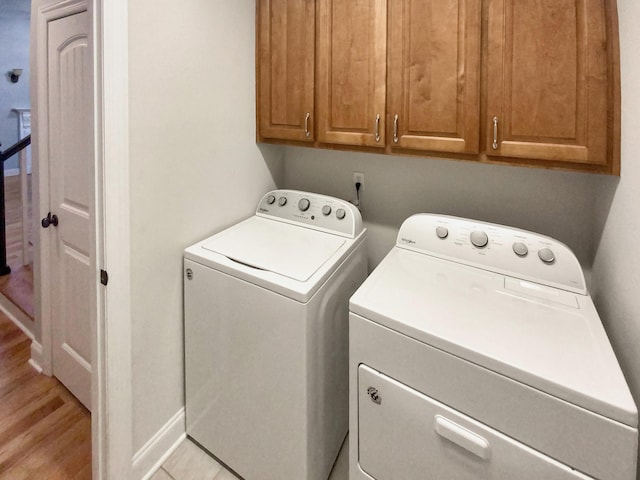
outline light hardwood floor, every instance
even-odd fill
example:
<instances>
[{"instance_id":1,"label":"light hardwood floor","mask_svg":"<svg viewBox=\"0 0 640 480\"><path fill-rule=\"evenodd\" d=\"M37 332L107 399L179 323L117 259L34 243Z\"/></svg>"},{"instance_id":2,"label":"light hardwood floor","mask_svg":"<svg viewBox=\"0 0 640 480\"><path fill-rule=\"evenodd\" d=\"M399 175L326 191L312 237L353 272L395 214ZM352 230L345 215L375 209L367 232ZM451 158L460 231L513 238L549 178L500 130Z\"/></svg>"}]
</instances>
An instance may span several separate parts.
<instances>
[{"instance_id":1,"label":"light hardwood floor","mask_svg":"<svg viewBox=\"0 0 640 480\"><path fill-rule=\"evenodd\" d=\"M30 357L30 340L4 314L0 313L0 478L13 480L34 479L62 480L67 479L91 479L91 437L90 414L56 379L39 374L27 363Z\"/></svg>"},{"instance_id":2,"label":"light hardwood floor","mask_svg":"<svg viewBox=\"0 0 640 480\"><path fill-rule=\"evenodd\" d=\"M62 480L91 478L91 439L90 414L56 379L39 374L28 364L31 340L0 311L0 479L14 480L31 479ZM31 267L22 267L21 248L21 212L19 184L19 177L9 177L5 180L7 243L7 260L12 269L12 274L0 278L0 291L14 302L29 317L33 318L33 279Z\"/></svg>"}]
</instances>

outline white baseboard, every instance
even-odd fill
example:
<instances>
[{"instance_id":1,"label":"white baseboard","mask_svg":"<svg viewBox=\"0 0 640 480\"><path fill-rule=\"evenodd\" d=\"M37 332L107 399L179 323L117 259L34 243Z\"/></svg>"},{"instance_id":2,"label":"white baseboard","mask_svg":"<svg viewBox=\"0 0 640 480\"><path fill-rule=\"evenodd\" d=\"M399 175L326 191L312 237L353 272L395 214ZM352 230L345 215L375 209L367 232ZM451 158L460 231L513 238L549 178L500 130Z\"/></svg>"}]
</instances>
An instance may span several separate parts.
<instances>
[{"instance_id":1,"label":"white baseboard","mask_svg":"<svg viewBox=\"0 0 640 480\"><path fill-rule=\"evenodd\" d=\"M41 366L43 363L43 348L41 344L35 340L33 329L34 321L29 317L4 295L0 292L0 309L17 327L21 329L26 336L32 341L31 346L31 357L28 362L38 373L42 373L43 370Z\"/></svg>"},{"instance_id":2,"label":"white baseboard","mask_svg":"<svg viewBox=\"0 0 640 480\"><path fill-rule=\"evenodd\" d=\"M148 480L175 450L186 437L185 409L183 407L133 456L132 479Z\"/></svg>"},{"instance_id":3,"label":"white baseboard","mask_svg":"<svg viewBox=\"0 0 640 480\"><path fill-rule=\"evenodd\" d=\"M4 295L5 294L0 293L0 310L19 328L23 331L25 335L33 341L34 339L34 334L32 330L34 321L29 317Z\"/></svg>"},{"instance_id":4,"label":"white baseboard","mask_svg":"<svg viewBox=\"0 0 640 480\"><path fill-rule=\"evenodd\" d=\"M31 348L31 357L28 363L39 373L42 373L43 370L41 366L43 363L43 348L41 344L34 339L32 339Z\"/></svg>"}]
</instances>

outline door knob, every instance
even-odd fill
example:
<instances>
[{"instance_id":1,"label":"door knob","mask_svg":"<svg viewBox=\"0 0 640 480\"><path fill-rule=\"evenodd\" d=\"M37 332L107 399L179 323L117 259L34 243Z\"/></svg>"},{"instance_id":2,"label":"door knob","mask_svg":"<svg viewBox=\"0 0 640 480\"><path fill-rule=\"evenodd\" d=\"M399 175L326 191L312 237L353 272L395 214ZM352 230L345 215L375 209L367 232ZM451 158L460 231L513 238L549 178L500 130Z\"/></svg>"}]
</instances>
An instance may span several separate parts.
<instances>
[{"instance_id":1,"label":"door knob","mask_svg":"<svg viewBox=\"0 0 640 480\"><path fill-rule=\"evenodd\" d=\"M47 217L41 220L41 224L43 228L48 228L51 224L55 227L57 227L58 223L58 219L57 215L53 214L49 211Z\"/></svg>"}]
</instances>

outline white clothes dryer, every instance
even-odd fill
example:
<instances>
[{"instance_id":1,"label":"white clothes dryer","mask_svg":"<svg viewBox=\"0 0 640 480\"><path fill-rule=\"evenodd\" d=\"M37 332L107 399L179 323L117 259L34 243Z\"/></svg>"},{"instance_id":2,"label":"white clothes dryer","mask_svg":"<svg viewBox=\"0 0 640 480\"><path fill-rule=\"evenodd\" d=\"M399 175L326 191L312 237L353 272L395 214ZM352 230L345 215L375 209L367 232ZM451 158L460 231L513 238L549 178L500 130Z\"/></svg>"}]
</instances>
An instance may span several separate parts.
<instances>
[{"instance_id":1,"label":"white clothes dryer","mask_svg":"<svg viewBox=\"0 0 640 480\"><path fill-rule=\"evenodd\" d=\"M561 480L576 479L635 480L638 439L637 409L587 289L579 262L569 248L554 239L518 229L448 216L423 214L411 216L402 224L395 246L350 300L350 480L372 480Z\"/></svg>"},{"instance_id":2,"label":"white clothes dryer","mask_svg":"<svg viewBox=\"0 0 640 480\"><path fill-rule=\"evenodd\" d=\"M326 480L347 432L348 424L348 299L367 276L365 245L366 231L363 227L360 212L350 203L331 197L289 190L275 190L264 195L252 217L186 249L184 255L186 414L187 434L235 472L247 480Z\"/></svg>"}]
</instances>

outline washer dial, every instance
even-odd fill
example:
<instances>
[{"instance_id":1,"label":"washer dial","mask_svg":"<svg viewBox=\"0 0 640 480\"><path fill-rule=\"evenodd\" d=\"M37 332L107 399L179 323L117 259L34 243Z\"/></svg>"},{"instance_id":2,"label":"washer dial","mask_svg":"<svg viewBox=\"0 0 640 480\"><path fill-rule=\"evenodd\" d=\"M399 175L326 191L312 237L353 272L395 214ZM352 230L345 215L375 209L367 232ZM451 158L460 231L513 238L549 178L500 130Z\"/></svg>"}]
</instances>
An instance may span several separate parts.
<instances>
[{"instance_id":1,"label":"washer dial","mask_svg":"<svg viewBox=\"0 0 640 480\"><path fill-rule=\"evenodd\" d=\"M527 255L528 253L528 247L522 242L515 242L512 247L515 254L519 256L519 257L523 257Z\"/></svg>"},{"instance_id":2,"label":"washer dial","mask_svg":"<svg viewBox=\"0 0 640 480\"><path fill-rule=\"evenodd\" d=\"M538 255L541 261L545 263L546 264L551 264L555 262L555 255L553 251L549 248L542 248L544 249L539 250Z\"/></svg>"},{"instance_id":3,"label":"washer dial","mask_svg":"<svg viewBox=\"0 0 640 480\"><path fill-rule=\"evenodd\" d=\"M298 203L298 208L303 212L309 209L310 205L310 203L309 199L305 198L302 198Z\"/></svg>"},{"instance_id":4,"label":"washer dial","mask_svg":"<svg viewBox=\"0 0 640 480\"><path fill-rule=\"evenodd\" d=\"M473 231L470 235L470 239L473 245L478 248L483 248L487 246L488 242L488 238L487 234L483 231Z\"/></svg>"}]
</instances>

